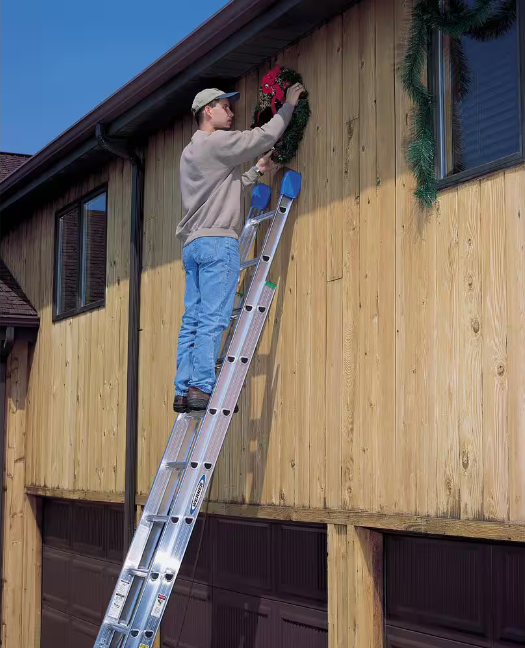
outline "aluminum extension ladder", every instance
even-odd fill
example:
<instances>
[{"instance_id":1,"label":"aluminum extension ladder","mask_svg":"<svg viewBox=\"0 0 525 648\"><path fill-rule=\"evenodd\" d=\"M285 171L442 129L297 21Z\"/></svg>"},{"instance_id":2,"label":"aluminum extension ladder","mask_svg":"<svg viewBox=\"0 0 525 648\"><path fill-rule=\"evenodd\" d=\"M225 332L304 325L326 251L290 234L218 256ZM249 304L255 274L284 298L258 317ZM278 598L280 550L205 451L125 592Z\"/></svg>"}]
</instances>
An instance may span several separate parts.
<instances>
[{"instance_id":1,"label":"aluminum extension ladder","mask_svg":"<svg viewBox=\"0 0 525 648\"><path fill-rule=\"evenodd\" d=\"M95 643L93 648L151 648L156 636L222 446L232 416L260 337L276 288L267 278L287 217L301 186L301 174L287 170L281 185L281 194L275 210L264 212L270 200L270 187L264 184L256 185L251 195L251 207L239 243L242 270L250 269L252 276L245 297L238 293L230 326L227 330L219 358L222 362L219 375L206 412L179 414L175 422L140 521L138 525ZM258 224L271 220L259 257L249 259Z\"/></svg>"}]
</instances>

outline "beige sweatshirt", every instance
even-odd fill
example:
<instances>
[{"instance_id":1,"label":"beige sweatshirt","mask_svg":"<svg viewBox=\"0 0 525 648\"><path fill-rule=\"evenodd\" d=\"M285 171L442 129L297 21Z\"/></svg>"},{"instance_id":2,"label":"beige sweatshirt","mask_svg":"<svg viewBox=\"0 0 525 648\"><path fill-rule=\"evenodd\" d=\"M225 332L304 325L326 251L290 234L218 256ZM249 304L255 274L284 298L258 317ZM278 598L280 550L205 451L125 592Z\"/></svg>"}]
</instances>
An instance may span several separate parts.
<instances>
[{"instance_id":1,"label":"beige sweatshirt","mask_svg":"<svg viewBox=\"0 0 525 648\"><path fill-rule=\"evenodd\" d=\"M189 144L183 151L180 163L180 177L183 212L183 217L177 228L177 237L186 245L196 238L206 236L224 236L238 238L243 226L243 219L241 207L241 191L257 182L258 176L253 169L242 175L239 166L254 159L269 151L281 136L290 122L294 109L291 104L285 103L274 117L264 126L245 131L217 131L210 133L200 130L196 131Z\"/></svg>"}]
</instances>

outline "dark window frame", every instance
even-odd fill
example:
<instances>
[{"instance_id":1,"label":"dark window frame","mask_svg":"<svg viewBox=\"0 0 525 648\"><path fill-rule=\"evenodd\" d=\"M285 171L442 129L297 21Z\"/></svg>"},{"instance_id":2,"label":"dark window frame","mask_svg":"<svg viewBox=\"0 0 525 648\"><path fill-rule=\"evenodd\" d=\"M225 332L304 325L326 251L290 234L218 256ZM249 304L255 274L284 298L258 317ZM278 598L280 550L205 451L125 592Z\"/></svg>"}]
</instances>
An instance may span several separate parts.
<instances>
[{"instance_id":1,"label":"dark window frame","mask_svg":"<svg viewBox=\"0 0 525 648\"><path fill-rule=\"evenodd\" d=\"M104 257L105 273L105 288L107 281L107 233L108 225L107 221L108 217L108 186L106 182L88 193L69 203L55 213L54 254L53 297L53 315L52 319L53 323L57 322L94 310L105 307L106 299L106 290L104 290L104 298L83 306L79 306L81 287L82 261L84 256L83 236L84 214L84 207L85 203L102 194L106 193L106 216ZM59 248L60 222L61 217L76 206L77 207L79 216L79 225L78 229L79 243L79 261L76 282L76 296L77 306L73 309L59 313L57 310L58 304L58 288L59 260L58 256Z\"/></svg>"},{"instance_id":2,"label":"dark window frame","mask_svg":"<svg viewBox=\"0 0 525 648\"><path fill-rule=\"evenodd\" d=\"M449 188L499 171L517 166L525 162L525 7L518 1L517 6L517 19L519 70L518 75L518 90L520 105L520 150L513 154L463 171L446 177L442 177L442 149L443 135L440 125L440 105L441 99L439 91L440 86L439 81L440 50L442 42L442 33L435 33L432 38L429 54L428 79L429 88L436 100L434 111L434 129L436 146L435 165L435 172L438 179L438 190Z\"/></svg>"}]
</instances>

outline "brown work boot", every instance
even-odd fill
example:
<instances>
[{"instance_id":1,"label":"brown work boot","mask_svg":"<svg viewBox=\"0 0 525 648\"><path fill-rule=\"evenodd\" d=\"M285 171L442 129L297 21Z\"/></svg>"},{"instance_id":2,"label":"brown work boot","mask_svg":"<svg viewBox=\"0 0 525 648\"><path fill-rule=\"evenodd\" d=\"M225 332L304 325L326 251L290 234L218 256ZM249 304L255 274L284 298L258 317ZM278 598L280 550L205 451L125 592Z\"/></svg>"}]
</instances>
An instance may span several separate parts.
<instances>
[{"instance_id":1,"label":"brown work boot","mask_svg":"<svg viewBox=\"0 0 525 648\"><path fill-rule=\"evenodd\" d=\"M206 410L208 406L211 395L199 389L194 387L190 387L189 390L187 402L188 404L188 410L199 411ZM234 412L236 414L239 410L238 405L235 405Z\"/></svg>"},{"instance_id":2,"label":"brown work boot","mask_svg":"<svg viewBox=\"0 0 525 648\"><path fill-rule=\"evenodd\" d=\"M209 401L211 394L204 392L198 388L194 387L190 387L188 394L187 402L189 410L198 411L206 410L208 406Z\"/></svg>"},{"instance_id":3,"label":"brown work boot","mask_svg":"<svg viewBox=\"0 0 525 648\"><path fill-rule=\"evenodd\" d=\"M173 406L174 411L178 413L186 413L189 411L188 404L188 400L187 396L175 395Z\"/></svg>"}]
</instances>

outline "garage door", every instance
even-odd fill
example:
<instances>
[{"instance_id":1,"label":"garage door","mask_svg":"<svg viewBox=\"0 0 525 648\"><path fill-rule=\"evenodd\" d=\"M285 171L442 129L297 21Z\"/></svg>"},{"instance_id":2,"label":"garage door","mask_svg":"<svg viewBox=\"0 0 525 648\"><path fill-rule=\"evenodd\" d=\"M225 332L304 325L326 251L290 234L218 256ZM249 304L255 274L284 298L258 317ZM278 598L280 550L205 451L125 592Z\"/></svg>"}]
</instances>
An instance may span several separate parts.
<instances>
[{"instance_id":1,"label":"garage door","mask_svg":"<svg viewBox=\"0 0 525 648\"><path fill-rule=\"evenodd\" d=\"M43 516L42 620L41 648L92 648L109 599L121 569L123 546L123 508L119 506L45 499L44 503Z\"/></svg>"},{"instance_id":2,"label":"garage door","mask_svg":"<svg viewBox=\"0 0 525 648\"><path fill-rule=\"evenodd\" d=\"M386 537L385 548L386 642L387 648L464 648L469 645L490 648L516 648L525 646L525 545L502 544L410 537L392 535Z\"/></svg>"},{"instance_id":3,"label":"garage door","mask_svg":"<svg viewBox=\"0 0 525 648\"><path fill-rule=\"evenodd\" d=\"M195 529L187 556L164 617L161 634L162 648L288 648L295 645L304 648L327 648L327 585L326 530L321 526L210 516L206 523L200 557L195 576L196 581L190 596L192 570L202 529L201 522Z\"/></svg>"},{"instance_id":4,"label":"garage door","mask_svg":"<svg viewBox=\"0 0 525 648\"><path fill-rule=\"evenodd\" d=\"M161 639L163 648L273 648L295 646L303 648L327 648L326 530L323 526L281 523L214 516L208 516L194 584L191 590L191 579L202 527L201 519L197 524L162 624ZM94 641L121 568L123 547L123 508L118 506L45 499L43 514L42 648L92 648Z\"/></svg>"}]
</instances>

